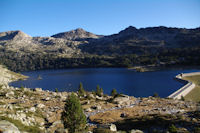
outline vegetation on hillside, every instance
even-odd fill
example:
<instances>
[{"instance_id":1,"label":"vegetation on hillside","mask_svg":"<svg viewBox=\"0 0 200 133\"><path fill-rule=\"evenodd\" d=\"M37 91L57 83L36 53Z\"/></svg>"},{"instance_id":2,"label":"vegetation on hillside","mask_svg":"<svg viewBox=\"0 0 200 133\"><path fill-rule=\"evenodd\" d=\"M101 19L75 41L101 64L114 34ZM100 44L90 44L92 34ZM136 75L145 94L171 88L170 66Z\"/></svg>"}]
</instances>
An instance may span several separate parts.
<instances>
[{"instance_id":1,"label":"vegetation on hillside","mask_svg":"<svg viewBox=\"0 0 200 133\"><path fill-rule=\"evenodd\" d=\"M5 65L10 69L14 71L26 71L31 70L50 69L73 68L96 67L130 67L140 65L146 65L169 66L179 65L184 66L193 66L200 65L199 61L200 59L200 47L196 47L194 48L185 48L179 49L181 48L167 49L161 49L159 53L155 54L153 54L149 52L144 49L142 55L138 54L111 55L110 56L85 54L84 56L80 57L79 56L75 57L61 57L54 54L34 53L26 53L19 56L19 53L18 53L4 49L0 49L0 62Z\"/></svg>"}]
</instances>

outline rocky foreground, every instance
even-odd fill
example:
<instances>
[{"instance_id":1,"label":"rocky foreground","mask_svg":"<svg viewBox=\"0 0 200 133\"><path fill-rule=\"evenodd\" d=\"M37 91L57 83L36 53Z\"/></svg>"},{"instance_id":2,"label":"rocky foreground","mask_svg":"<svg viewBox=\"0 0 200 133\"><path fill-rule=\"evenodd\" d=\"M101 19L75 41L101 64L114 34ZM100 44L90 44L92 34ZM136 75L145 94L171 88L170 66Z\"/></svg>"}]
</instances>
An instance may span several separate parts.
<instances>
[{"instance_id":1,"label":"rocky foreground","mask_svg":"<svg viewBox=\"0 0 200 133\"><path fill-rule=\"evenodd\" d=\"M92 132L120 132L124 131L129 132L165 132L174 126L178 132L199 132L200 122L199 104L194 102L152 97L144 98L137 98L124 95L119 95L115 97L104 95L100 97L92 93L88 92L83 96L79 98L88 120L88 130ZM0 132L12 131L17 133L20 132L34 132L32 133L41 132L51 133L58 132L63 133L68 131L64 127L61 118L61 114L63 111L65 100L71 93L69 92L57 92L45 91L40 88L31 89L22 87L20 88L16 88L9 86L4 82L0 87ZM6 74L8 77L9 73L1 75L1 79L4 79ZM0 73L2 74L4 67Z\"/></svg>"}]
</instances>

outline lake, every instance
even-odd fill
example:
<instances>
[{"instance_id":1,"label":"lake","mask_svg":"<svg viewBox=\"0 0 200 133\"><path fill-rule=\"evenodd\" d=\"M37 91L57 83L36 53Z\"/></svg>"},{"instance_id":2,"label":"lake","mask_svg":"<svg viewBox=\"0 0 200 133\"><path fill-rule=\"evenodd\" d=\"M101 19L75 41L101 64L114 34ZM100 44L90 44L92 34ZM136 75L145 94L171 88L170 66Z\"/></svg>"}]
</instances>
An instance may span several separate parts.
<instances>
[{"instance_id":1,"label":"lake","mask_svg":"<svg viewBox=\"0 0 200 133\"><path fill-rule=\"evenodd\" d=\"M123 68L85 68L83 69L73 69L51 70L45 70L37 71L23 72L21 73L30 77L26 80L23 80L10 83L10 85L17 87L21 87L22 86L32 88L37 88L35 87L43 88L43 90L49 90L54 91L56 87L60 91L77 91L80 82L82 82L85 90L89 91L96 90L96 86L99 85L103 88L105 94L109 94L114 87L117 91L117 92L137 97L145 97L153 95L155 92L159 94L160 97L166 97L184 85L174 80L174 76L180 73L193 72L199 71L194 69L172 70L163 70L151 72L145 72L141 73L134 70ZM38 81L38 75L40 75L42 79Z\"/></svg>"}]
</instances>

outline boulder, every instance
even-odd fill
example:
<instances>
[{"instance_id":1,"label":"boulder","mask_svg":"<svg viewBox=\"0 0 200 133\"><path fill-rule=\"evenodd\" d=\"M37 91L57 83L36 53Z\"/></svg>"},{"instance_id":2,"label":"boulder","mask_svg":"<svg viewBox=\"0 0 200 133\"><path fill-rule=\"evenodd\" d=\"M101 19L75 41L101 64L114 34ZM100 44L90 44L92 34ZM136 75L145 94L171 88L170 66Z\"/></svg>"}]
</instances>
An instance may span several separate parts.
<instances>
[{"instance_id":1,"label":"boulder","mask_svg":"<svg viewBox=\"0 0 200 133\"><path fill-rule=\"evenodd\" d=\"M92 94L89 94L88 96L93 99L96 97Z\"/></svg>"},{"instance_id":2,"label":"boulder","mask_svg":"<svg viewBox=\"0 0 200 133\"><path fill-rule=\"evenodd\" d=\"M53 122L57 121L57 119L58 119L56 115L51 115L53 116L50 116L46 118L49 123L55 123Z\"/></svg>"},{"instance_id":3,"label":"boulder","mask_svg":"<svg viewBox=\"0 0 200 133\"><path fill-rule=\"evenodd\" d=\"M68 129L60 128L59 128L55 130L55 133L68 133Z\"/></svg>"},{"instance_id":4,"label":"boulder","mask_svg":"<svg viewBox=\"0 0 200 133\"><path fill-rule=\"evenodd\" d=\"M13 110L13 106L10 104L9 104L5 107L8 109Z\"/></svg>"},{"instance_id":5,"label":"boulder","mask_svg":"<svg viewBox=\"0 0 200 133\"><path fill-rule=\"evenodd\" d=\"M85 108L85 112L91 112L93 110L91 108L87 108L86 110Z\"/></svg>"},{"instance_id":6,"label":"boulder","mask_svg":"<svg viewBox=\"0 0 200 133\"><path fill-rule=\"evenodd\" d=\"M50 132L55 133L55 132L60 133L68 133L64 128L64 126L61 121L62 120L58 120L58 121L53 122L51 126L50 126L48 130L50 130Z\"/></svg>"},{"instance_id":7,"label":"boulder","mask_svg":"<svg viewBox=\"0 0 200 133\"><path fill-rule=\"evenodd\" d=\"M42 88L35 88L34 91L39 92L43 91L42 90Z\"/></svg>"},{"instance_id":8,"label":"boulder","mask_svg":"<svg viewBox=\"0 0 200 133\"><path fill-rule=\"evenodd\" d=\"M14 92L12 91L8 92L6 94L7 99L8 98L10 98L14 96Z\"/></svg>"},{"instance_id":9,"label":"boulder","mask_svg":"<svg viewBox=\"0 0 200 133\"><path fill-rule=\"evenodd\" d=\"M35 117L36 124L37 122L40 126L44 126L45 122L45 120L43 118L39 117Z\"/></svg>"},{"instance_id":10,"label":"boulder","mask_svg":"<svg viewBox=\"0 0 200 133\"><path fill-rule=\"evenodd\" d=\"M115 124L100 124L102 125L98 125L97 128L109 129L111 131L116 132L117 130L117 128Z\"/></svg>"},{"instance_id":11,"label":"boulder","mask_svg":"<svg viewBox=\"0 0 200 133\"><path fill-rule=\"evenodd\" d=\"M101 100L103 100L103 97L98 97L100 96L96 95L96 99Z\"/></svg>"},{"instance_id":12,"label":"boulder","mask_svg":"<svg viewBox=\"0 0 200 133\"><path fill-rule=\"evenodd\" d=\"M132 129L130 133L143 133L143 131L136 129Z\"/></svg>"},{"instance_id":13,"label":"boulder","mask_svg":"<svg viewBox=\"0 0 200 133\"><path fill-rule=\"evenodd\" d=\"M113 102L117 104L121 104L130 100L129 96L125 95L120 95L120 96L115 98L113 101Z\"/></svg>"},{"instance_id":14,"label":"boulder","mask_svg":"<svg viewBox=\"0 0 200 133\"><path fill-rule=\"evenodd\" d=\"M100 110L102 108L100 107L102 106L98 105L96 106L97 110Z\"/></svg>"},{"instance_id":15,"label":"boulder","mask_svg":"<svg viewBox=\"0 0 200 133\"><path fill-rule=\"evenodd\" d=\"M41 100L48 101L52 98L49 97L47 97Z\"/></svg>"},{"instance_id":16,"label":"boulder","mask_svg":"<svg viewBox=\"0 0 200 133\"><path fill-rule=\"evenodd\" d=\"M39 103L41 104L38 104L34 105L38 108L44 108L45 106L46 105Z\"/></svg>"},{"instance_id":17,"label":"boulder","mask_svg":"<svg viewBox=\"0 0 200 133\"><path fill-rule=\"evenodd\" d=\"M16 126L14 124L4 120L2 121L0 121L0 131L2 131L4 133L20 133L20 132Z\"/></svg>"},{"instance_id":18,"label":"boulder","mask_svg":"<svg viewBox=\"0 0 200 133\"><path fill-rule=\"evenodd\" d=\"M126 117L126 113L121 113L120 116L121 117L123 118Z\"/></svg>"},{"instance_id":19,"label":"boulder","mask_svg":"<svg viewBox=\"0 0 200 133\"><path fill-rule=\"evenodd\" d=\"M101 106L99 105L95 105L91 107L92 109L99 110L101 109Z\"/></svg>"},{"instance_id":20,"label":"boulder","mask_svg":"<svg viewBox=\"0 0 200 133\"><path fill-rule=\"evenodd\" d=\"M36 110L36 108L34 107L32 107L28 110L31 112L35 112Z\"/></svg>"}]
</instances>

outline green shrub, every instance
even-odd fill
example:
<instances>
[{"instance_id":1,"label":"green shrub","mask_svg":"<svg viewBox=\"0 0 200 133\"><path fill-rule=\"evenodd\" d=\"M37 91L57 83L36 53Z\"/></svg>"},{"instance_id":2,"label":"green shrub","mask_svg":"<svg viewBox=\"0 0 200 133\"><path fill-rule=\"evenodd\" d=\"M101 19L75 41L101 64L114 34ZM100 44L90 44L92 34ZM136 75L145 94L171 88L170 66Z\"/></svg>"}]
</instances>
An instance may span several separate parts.
<instances>
[{"instance_id":1,"label":"green shrub","mask_svg":"<svg viewBox=\"0 0 200 133\"><path fill-rule=\"evenodd\" d=\"M169 126L168 131L171 133L177 133L177 129L175 125L171 124L173 125Z\"/></svg>"},{"instance_id":2,"label":"green shrub","mask_svg":"<svg viewBox=\"0 0 200 133\"><path fill-rule=\"evenodd\" d=\"M100 88L99 84L98 86L97 84L96 91L96 95L101 96L103 96L103 88Z\"/></svg>"},{"instance_id":3,"label":"green shrub","mask_svg":"<svg viewBox=\"0 0 200 133\"><path fill-rule=\"evenodd\" d=\"M112 89L111 93L111 97L112 95L113 97L117 95L118 94L116 89Z\"/></svg>"},{"instance_id":4,"label":"green shrub","mask_svg":"<svg viewBox=\"0 0 200 133\"><path fill-rule=\"evenodd\" d=\"M158 98L159 97L158 93L154 93L153 96L154 97Z\"/></svg>"},{"instance_id":5,"label":"green shrub","mask_svg":"<svg viewBox=\"0 0 200 133\"><path fill-rule=\"evenodd\" d=\"M200 127L196 127L194 130L194 133L200 133Z\"/></svg>"},{"instance_id":6,"label":"green shrub","mask_svg":"<svg viewBox=\"0 0 200 133\"><path fill-rule=\"evenodd\" d=\"M55 92L59 92L57 87L56 89L55 87Z\"/></svg>"},{"instance_id":7,"label":"green shrub","mask_svg":"<svg viewBox=\"0 0 200 133\"><path fill-rule=\"evenodd\" d=\"M185 101L185 99L181 94L181 100L184 101Z\"/></svg>"},{"instance_id":8,"label":"green shrub","mask_svg":"<svg viewBox=\"0 0 200 133\"><path fill-rule=\"evenodd\" d=\"M24 92L24 86L22 84L20 88L22 92L23 90Z\"/></svg>"}]
</instances>

